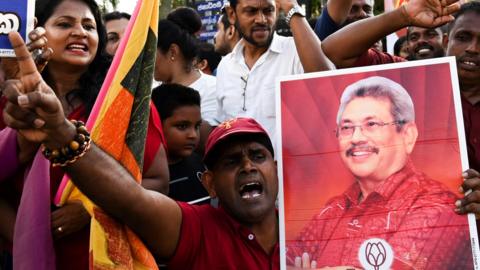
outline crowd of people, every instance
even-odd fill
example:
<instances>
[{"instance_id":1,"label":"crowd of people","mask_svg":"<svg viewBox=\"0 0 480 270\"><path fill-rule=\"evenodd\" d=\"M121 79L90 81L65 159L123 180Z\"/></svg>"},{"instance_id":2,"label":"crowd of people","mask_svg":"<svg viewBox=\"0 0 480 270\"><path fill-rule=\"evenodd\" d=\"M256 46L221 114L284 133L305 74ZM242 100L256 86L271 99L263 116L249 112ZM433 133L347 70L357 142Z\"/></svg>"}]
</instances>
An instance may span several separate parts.
<instances>
[{"instance_id":1,"label":"crowd of people","mask_svg":"<svg viewBox=\"0 0 480 270\"><path fill-rule=\"evenodd\" d=\"M472 190L450 207L460 215L468 213L480 214L480 67L480 2L459 3L455 0L411 0L396 9L374 16L372 0L329 0L313 28L296 0L231 0L221 11L214 45L201 42L198 37L202 27L201 18L193 8L179 7L158 22L158 38L153 78L161 84L152 90L141 185L114 159L93 143L77 156L68 156L72 163L50 169L51 227L57 269L89 269L90 216L81 202L70 202L60 207L53 205L53 198L65 172L84 194L113 217L129 226L145 243L161 267L172 269L279 269L280 263L277 205L278 182L276 161L276 128L275 89L278 76L449 56L456 58L470 168L463 176L462 191ZM16 59L1 59L0 140L0 161L4 163L0 172L0 247L3 251L0 269L22 269L21 263L10 255L16 244L16 221L29 184L25 179L37 153L43 149L63 149L78 141L81 129L69 120L87 120L118 46L130 19L130 14L117 12L102 14L94 0L36 0L37 26L29 35L30 43L26 44L17 33L9 33L9 39L15 49ZM408 33L396 43L394 55L384 52L384 36L406 27ZM281 36L275 32L280 10L292 36ZM303 260L292 257L292 267L312 267L307 256ZM403 163L394 174L408 169L409 164ZM294 255L300 257L309 250L300 250ZM331 256L326 253L315 256Z\"/></svg>"}]
</instances>

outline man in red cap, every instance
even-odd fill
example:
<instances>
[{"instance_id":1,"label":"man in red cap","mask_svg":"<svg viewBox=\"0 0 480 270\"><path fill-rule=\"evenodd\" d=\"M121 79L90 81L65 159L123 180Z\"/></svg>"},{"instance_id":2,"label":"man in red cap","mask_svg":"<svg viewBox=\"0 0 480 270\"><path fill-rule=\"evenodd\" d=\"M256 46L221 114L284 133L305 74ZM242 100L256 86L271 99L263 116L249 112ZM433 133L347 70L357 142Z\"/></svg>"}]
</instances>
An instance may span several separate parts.
<instances>
[{"instance_id":1,"label":"man in red cap","mask_svg":"<svg viewBox=\"0 0 480 270\"><path fill-rule=\"evenodd\" d=\"M208 140L205 161L208 169L202 177L211 197L218 197L220 207L216 208L209 205L194 206L174 201L163 194L145 189L134 180L131 174L112 157L104 152L93 143L87 143L86 129L77 126L66 119L59 99L38 72L25 44L18 33L10 33L9 37L16 54L21 76L20 80L8 80L1 87L2 93L8 100L4 113L5 123L22 134L29 141L40 143L47 149L72 149L72 142L82 138L82 149L77 146L72 155L61 153L66 160L62 168L72 179L75 185L97 205L132 229L139 236L158 259L169 262L169 269L279 269L278 222L275 205L278 188L277 167L273 157L273 147L264 129L252 119L240 118L224 122L213 131ZM470 171L463 174L466 179L461 190L475 189L458 203L459 211L480 213L480 174ZM0 142L5 138L0 130Z\"/></svg>"}]
</instances>

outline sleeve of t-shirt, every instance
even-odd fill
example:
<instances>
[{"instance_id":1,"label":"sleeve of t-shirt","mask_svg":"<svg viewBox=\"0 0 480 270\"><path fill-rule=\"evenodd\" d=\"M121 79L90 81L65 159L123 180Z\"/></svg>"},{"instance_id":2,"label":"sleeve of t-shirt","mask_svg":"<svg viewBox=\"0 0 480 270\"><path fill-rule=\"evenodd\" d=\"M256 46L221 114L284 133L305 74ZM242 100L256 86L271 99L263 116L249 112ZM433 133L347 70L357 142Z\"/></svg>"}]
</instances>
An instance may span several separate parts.
<instances>
[{"instance_id":1,"label":"sleeve of t-shirt","mask_svg":"<svg viewBox=\"0 0 480 270\"><path fill-rule=\"evenodd\" d=\"M399 62L403 62L406 61L404 58L395 56L387 53L381 52L375 49L369 49L359 57L353 66L354 67L366 66L384 64Z\"/></svg>"},{"instance_id":2,"label":"sleeve of t-shirt","mask_svg":"<svg viewBox=\"0 0 480 270\"><path fill-rule=\"evenodd\" d=\"M177 202L181 209L182 213L182 222L180 231L180 235L175 253L168 263L169 269L194 269L193 263L196 255L196 251L199 250L202 237L202 222L198 211L202 206L189 205L188 203L181 202Z\"/></svg>"},{"instance_id":3,"label":"sleeve of t-shirt","mask_svg":"<svg viewBox=\"0 0 480 270\"><path fill-rule=\"evenodd\" d=\"M155 107L151 101L150 106L150 113L146 138L145 145L144 157L143 172L145 172L149 169L153 162L155 156L161 144L166 148L165 139L164 141L163 131L159 115Z\"/></svg>"},{"instance_id":4,"label":"sleeve of t-shirt","mask_svg":"<svg viewBox=\"0 0 480 270\"><path fill-rule=\"evenodd\" d=\"M316 33L320 40L323 40L341 28L339 25L337 25L329 15L327 7L325 7L322 12L316 23L314 31Z\"/></svg>"}]
</instances>

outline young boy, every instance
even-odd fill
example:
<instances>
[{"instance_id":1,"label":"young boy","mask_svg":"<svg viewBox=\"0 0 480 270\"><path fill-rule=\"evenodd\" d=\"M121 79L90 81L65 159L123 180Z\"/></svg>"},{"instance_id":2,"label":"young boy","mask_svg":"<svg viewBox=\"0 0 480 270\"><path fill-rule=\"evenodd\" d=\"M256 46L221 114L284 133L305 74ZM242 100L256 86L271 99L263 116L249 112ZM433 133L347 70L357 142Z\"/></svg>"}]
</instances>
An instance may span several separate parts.
<instances>
[{"instance_id":1,"label":"young boy","mask_svg":"<svg viewBox=\"0 0 480 270\"><path fill-rule=\"evenodd\" d=\"M198 145L200 137L199 130L202 121L201 117L200 96L198 92L191 88L176 84L162 84L154 89L152 95L152 100L158 110L162 124L167 147L167 155L169 166L170 177L169 190L169 197L176 200L198 204L209 202L208 194L201 182L201 174L205 171L205 167L199 155L194 152Z\"/></svg>"}]
</instances>

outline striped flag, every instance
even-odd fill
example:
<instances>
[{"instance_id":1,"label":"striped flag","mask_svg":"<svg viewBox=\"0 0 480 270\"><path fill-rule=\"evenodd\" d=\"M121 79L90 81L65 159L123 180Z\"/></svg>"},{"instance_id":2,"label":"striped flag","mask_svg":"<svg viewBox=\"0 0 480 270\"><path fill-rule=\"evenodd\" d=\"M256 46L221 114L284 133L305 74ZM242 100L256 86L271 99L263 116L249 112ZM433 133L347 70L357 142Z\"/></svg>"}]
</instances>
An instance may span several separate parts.
<instances>
[{"instance_id":1,"label":"striped flag","mask_svg":"<svg viewBox=\"0 0 480 270\"><path fill-rule=\"evenodd\" d=\"M137 181L141 182L144 147L148 125L151 88L156 49L159 5L159 0L138 0L137 5L105 80L87 123L87 127L91 132L91 137L95 144L117 160L126 168ZM81 200L92 218L90 233L90 269L154 269L158 268L152 255L136 235L124 225L118 223L107 215L80 192L65 175L55 198L55 204L60 205L72 200Z\"/></svg>"}]
</instances>

